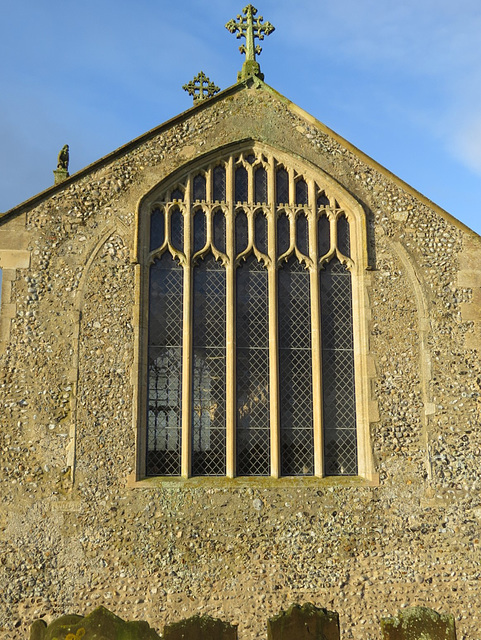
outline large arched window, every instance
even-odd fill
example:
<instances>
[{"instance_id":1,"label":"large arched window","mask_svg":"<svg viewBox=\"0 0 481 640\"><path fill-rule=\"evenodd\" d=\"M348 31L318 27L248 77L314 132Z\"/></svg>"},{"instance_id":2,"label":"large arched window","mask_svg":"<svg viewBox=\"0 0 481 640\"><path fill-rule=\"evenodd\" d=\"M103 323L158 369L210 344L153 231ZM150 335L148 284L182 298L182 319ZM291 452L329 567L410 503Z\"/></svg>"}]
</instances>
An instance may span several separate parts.
<instances>
[{"instance_id":1,"label":"large arched window","mask_svg":"<svg viewBox=\"0 0 481 640\"><path fill-rule=\"evenodd\" d=\"M146 476L205 475L252 476L358 475L359 438L353 303L353 273L360 258L355 230L363 228L311 170L303 170L253 147L205 166L198 166L153 195L148 203L144 260L148 310L143 366L140 376L146 390L140 401Z\"/></svg>"}]
</instances>

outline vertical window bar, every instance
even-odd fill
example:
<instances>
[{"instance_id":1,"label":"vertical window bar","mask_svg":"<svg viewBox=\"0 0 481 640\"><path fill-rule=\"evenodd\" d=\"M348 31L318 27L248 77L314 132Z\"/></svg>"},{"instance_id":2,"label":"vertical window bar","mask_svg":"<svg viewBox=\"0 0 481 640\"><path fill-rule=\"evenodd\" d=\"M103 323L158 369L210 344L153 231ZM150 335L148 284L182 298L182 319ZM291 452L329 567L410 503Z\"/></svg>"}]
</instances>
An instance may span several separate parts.
<instances>
[{"instance_id":1,"label":"vertical window bar","mask_svg":"<svg viewBox=\"0 0 481 640\"><path fill-rule=\"evenodd\" d=\"M194 267L193 302L193 352L192 409L192 475L224 475L226 458L225 402L226 388L226 279L224 267L210 255Z\"/></svg>"},{"instance_id":2,"label":"vertical window bar","mask_svg":"<svg viewBox=\"0 0 481 640\"><path fill-rule=\"evenodd\" d=\"M291 258L279 271L278 276L279 369L280 373L280 430L281 452L281 475L313 475L314 471L313 412L312 375L311 319L310 308L310 274L295 258Z\"/></svg>"},{"instance_id":3,"label":"vertical window bar","mask_svg":"<svg viewBox=\"0 0 481 640\"><path fill-rule=\"evenodd\" d=\"M182 332L182 314L183 270L169 253L165 254L150 267L149 300L148 392L147 446L146 475L179 475L181 471L181 405Z\"/></svg>"},{"instance_id":4,"label":"vertical window bar","mask_svg":"<svg viewBox=\"0 0 481 640\"><path fill-rule=\"evenodd\" d=\"M270 475L270 432L269 409L269 327L267 271L251 253L247 261L238 267L236 275L237 284L236 289L236 356L237 360L236 371L237 425L236 429L237 451L237 475Z\"/></svg>"},{"instance_id":5,"label":"vertical window bar","mask_svg":"<svg viewBox=\"0 0 481 640\"><path fill-rule=\"evenodd\" d=\"M321 272L321 308L323 397L324 449L325 475L357 475L356 404L355 406L354 360L352 318L352 293L351 274L348 269L337 260L331 260Z\"/></svg>"}]
</instances>

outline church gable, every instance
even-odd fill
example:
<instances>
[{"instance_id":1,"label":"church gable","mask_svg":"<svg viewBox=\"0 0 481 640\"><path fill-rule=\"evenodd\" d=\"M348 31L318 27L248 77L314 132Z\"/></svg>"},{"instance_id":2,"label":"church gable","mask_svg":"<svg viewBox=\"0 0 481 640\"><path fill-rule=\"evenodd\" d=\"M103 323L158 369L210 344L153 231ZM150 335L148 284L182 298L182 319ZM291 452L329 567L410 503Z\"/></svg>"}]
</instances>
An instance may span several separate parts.
<instances>
[{"instance_id":1,"label":"church gable","mask_svg":"<svg viewBox=\"0 0 481 640\"><path fill-rule=\"evenodd\" d=\"M0 479L5 504L0 521L9 572L0 572L0 590L32 617L39 598L59 612L72 604L58 595L58 575L77 599L71 606L83 615L90 602L90 584L97 584L100 601L121 610L133 583L157 630L168 620L176 597L185 617L201 610L218 615L218 588L230 603L224 611L239 618L245 638L262 634L256 605L278 612L287 601L305 597L321 607L333 598L354 626L369 605L377 615L390 606L389 598L428 599L423 576L428 576L444 610L456 611L457 593L481 602L472 569L473 527L477 519L480 434L481 242L477 235L263 82L251 51L237 85L195 103L193 107L0 217L0 266L3 276L0 316L0 388L2 465ZM465 577L447 594L442 571L452 572L448 561L438 571L430 551L438 558L450 557ZM358 585L381 582L382 587L372 595ZM31 589L31 571L18 566L40 566ZM444 534L452 525L456 541ZM243 597L252 592L256 608ZM12 583L10 569L22 577ZM231 22L234 33L244 23Z\"/></svg>"}]
</instances>

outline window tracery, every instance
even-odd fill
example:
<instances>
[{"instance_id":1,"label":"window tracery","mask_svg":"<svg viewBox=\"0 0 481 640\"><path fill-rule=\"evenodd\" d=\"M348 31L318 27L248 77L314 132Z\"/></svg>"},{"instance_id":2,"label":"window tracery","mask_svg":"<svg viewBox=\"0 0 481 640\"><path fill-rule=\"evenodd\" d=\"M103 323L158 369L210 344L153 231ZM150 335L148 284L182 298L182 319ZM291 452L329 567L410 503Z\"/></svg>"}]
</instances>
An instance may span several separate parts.
<instances>
[{"instance_id":1,"label":"window tracery","mask_svg":"<svg viewBox=\"0 0 481 640\"><path fill-rule=\"evenodd\" d=\"M289 167L285 162L252 149L190 173L162 193L150 204L149 241L149 301L146 413L146 475L356 475L358 471L358 445L354 348L352 272L356 258L351 249L351 217L314 177ZM174 317L179 326L175 337L169 328Z\"/></svg>"}]
</instances>

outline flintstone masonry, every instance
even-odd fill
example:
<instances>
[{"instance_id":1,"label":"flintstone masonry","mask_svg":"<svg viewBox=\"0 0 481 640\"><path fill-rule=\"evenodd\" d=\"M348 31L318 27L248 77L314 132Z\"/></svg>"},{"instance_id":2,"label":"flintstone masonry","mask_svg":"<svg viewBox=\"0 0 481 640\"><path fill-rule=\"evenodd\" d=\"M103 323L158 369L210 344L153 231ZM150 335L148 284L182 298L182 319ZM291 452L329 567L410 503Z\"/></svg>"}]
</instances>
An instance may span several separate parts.
<instances>
[{"instance_id":1,"label":"flintstone masonry","mask_svg":"<svg viewBox=\"0 0 481 640\"><path fill-rule=\"evenodd\" d=\"M157 631L176 620L200 614L220 618L238 626L239 637L246 640L265 634L265 621L293 602L309 602L340 612L343 640L379 638L379 622L404 606L427 606L454 614L459 639L476 640L481 634L480 490L481 436L481 238L257 78L249 78L194 107L1 216L0 221L0 267L4 273L0 317L0 495L0 635L6 640L26 638L30 622L43 616L47 623L68 612L87 614L102 604L123 618L145 620ZM139 225L144 197L191 162L220 157L231 148L254 147L278 152L310 168L365 215L368 268L363 275L362 329L366 347L359 363L363 370L361 404L366 419L361 452L367 471L358 477L145 479L139 471L142 412L139 408L138 360L144 316L139 289L145 266L139 262Z\"/></svg>"}]
</instances>

